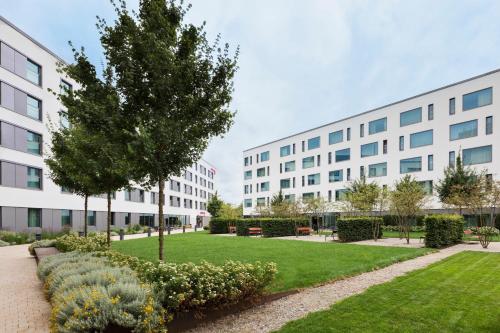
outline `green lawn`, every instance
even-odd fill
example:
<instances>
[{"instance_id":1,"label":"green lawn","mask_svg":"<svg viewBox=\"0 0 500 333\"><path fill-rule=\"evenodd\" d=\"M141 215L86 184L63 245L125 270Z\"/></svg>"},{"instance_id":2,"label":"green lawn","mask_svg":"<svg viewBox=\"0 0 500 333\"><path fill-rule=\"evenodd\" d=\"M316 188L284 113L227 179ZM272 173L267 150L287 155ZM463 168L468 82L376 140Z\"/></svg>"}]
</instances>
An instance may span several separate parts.
<instances>
[{"instance_id":1,"label":"green lawn","mask_svg":"<svg viewBox=\"0 0 500 333\"><path fill-rule=\"evenodd\" d=\"M288 290L305 287L352 275L388 265L394 262L405 260L421 255L429 251L428 249L420 249L364 246L347 244L323 243L316 243L303 241L240 237L227 237L198 232L167 236L165 243L165 256L167 261L176 263L189 262L199 262L203 260L218 264L230 259L245 262L275 262L279 271L276 280L270 288L271 292ZM147 260L156 260L158 250L158 237L113 242L112 246L115 250Z\"/></svg>"},{"instance_id":2,"label":"green lawn","mask_svg":"<svg viewBox=\"0 0 500 333\"><path fill-rule=\"evenodd\" d=\"M500 253L462 252L422 270L415 271L388 283L372 287L362 294L351 297L332 306L329 310L313 313L302 319L288 323L280 332L433 332L500 332Z\"/></svg>"}]
</instances>

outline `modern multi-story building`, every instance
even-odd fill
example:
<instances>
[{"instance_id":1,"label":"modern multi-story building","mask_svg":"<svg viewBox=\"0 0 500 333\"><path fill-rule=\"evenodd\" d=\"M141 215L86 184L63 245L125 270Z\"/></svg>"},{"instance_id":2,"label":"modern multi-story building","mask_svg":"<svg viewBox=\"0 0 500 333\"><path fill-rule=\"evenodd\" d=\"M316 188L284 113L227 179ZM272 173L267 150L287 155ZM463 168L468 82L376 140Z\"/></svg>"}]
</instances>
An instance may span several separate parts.
<instances>
[{"instance_id":1,"label":"modern multi-story building","mask_svg":"<svg viewBox=\"0 0 500 333\"><path fill-rule=\"evenodd\" d=\"M252 215L259 211L256 207L268 205L273 195L281 190L287 199L309 198L321 196L331 202L341 201L349 182L363 175L370 181L389 186L406 174L410 174L420 181L430 195L433 191L433 187L443 175L443 171L447 165L455 163L456 157L461 154L464 164L483 170L493 177L498 179L500 171L500 69L487 73L334 122L243 151L243 167L244 215ZM441 205L434 195L428 209L441 209Z\"/></svg>"},{"instance_id":2,"label":"modern multi-story building","mask_svg":"<svg viewBox=\"0 0 500 333\"><path fill-rule=\"evenodd\" d=\"M69 89L75 84L57 72L57 63L63 60L5 19L0 17L0 229L37 232L41 229L57 231L65 227L71 227L75 230L84 230L83 198L64 191L50 180L47 168L43 160L45 150L51 148L46 144L50 142L48 126L49 122L58 126L67 126L63 106L49 90ZM215 167L202 159L186 171L182 177L174 177L166 183L165 204L165 211L167 222L196 225L206 223L209 215L206 209L207 202L214 192ZM159 199L157 187L147 192L139 187L129 191L120 191L114 194L112 204L114 226L120 228L135 224L158 225L157 204ZM106 225L107 199L103 196L89 198L89 211L87 222L91 230L103 230Z\"/></svg>"}]
</instances>

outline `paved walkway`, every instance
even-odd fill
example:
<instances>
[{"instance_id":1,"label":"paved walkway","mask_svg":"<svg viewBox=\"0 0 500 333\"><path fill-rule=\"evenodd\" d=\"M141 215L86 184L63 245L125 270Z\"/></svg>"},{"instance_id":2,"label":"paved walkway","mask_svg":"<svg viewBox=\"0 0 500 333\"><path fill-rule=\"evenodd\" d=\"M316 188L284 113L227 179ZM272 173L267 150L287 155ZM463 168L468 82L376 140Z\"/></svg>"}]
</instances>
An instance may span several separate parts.
<instances>
[{"instance_id":1,"label":"paved walkway","mask_svg":"<svg viewBox=\"0 0 500 333\"><path fill-rule=\"evenodd\" d=\"M277 330L289 321L299 319L312 312L328 309L333 304L343 299L363 292L370 287L390 281L396 277L404 275L409 272L422 268L465 250L484 251L480 245L476 244L462 244L447 248L437 252L399 263L374 271L368 272L349 278L318 287L310 288L267 304L249 309L239 313L225 317L189 331L193 333L238 332L268 332ZM486 252L500 252L500 243L491 243Z\"/></svg>"},{"instance_id":2,"label":"paved walkway","mask_svg":"<svg viewBox=\"0 0 500 333\"><path fill-rule=\"evenodd\" d=\"M0 332L4 333L27 332L31 333L36 332L49 332L49 320L51 309L49 302L44 297L42 286L36 275L36 260L28 254L28 245L18 245L13 246L0 247Z\"/></svg>"}]
</instances>

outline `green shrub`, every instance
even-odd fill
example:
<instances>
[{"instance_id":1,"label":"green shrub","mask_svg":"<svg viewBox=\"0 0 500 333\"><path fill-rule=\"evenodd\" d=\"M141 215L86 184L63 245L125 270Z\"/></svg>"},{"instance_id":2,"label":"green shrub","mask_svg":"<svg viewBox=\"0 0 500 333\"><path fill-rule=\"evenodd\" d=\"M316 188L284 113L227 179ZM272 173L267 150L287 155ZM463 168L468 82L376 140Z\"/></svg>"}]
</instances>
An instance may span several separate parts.
<instances>
[{"instance_id":1,"label":"green shrub","mask_svg":"<svg viewBox=\"0 0 500 333\"><path fill-rule=\"evenodd\" d=\"M262 228L263 236L266 237L273 237L292 236L296 235L296 227L308 227L310 224L309 219L305 218L298 218L294 219L284 218L269 218L267 219L260 219Z\"/></svg>"},{"instance_id":2,"label":"green shrub","mask_svg":"<svg viewBox=\"0 0 500 333\"><path fill-rule=\"evenodd\" d=\"M102 233L92 233L85 237L80 237L75 234L67 234L60 237L56 239L55 245L58 250L62 252L78 251L85 252L99 251L103 251L107 249L107 238L106 234Z\"/></svg>"},{"instance_id":3,"label":"green shrub","mask_svg":"<svg viewBox=\"0 0 500 333\"><path fill-rule=\"evenodd\" d=\"M45 258L41 261L38 270L38 275L43 281L52 305L51 328L53 332L101 332L110 327L120 328L137 332L164 332L164 312L155 298L150 285L140 281L134 272L125 267L113 267L108 259L78 252L71 252L56 255Z\"/></svg>"},{"instance_id":4,"label":"green shrub","mask_svg":"<svg viewBox=\"0 0 500 333\"><path fill-rule=\"evenodd\" d=\"M424 221L426 228L426 232L425 243L426 247L439 248L458 243L462 241L463 235L464 219L461 215L436 214L426 216Z\"/></svg>"},{"instance_id":5,"label":"green shrub","mask_svg":"<svg viewBox=\"0 0 500 333\"><path fill-rule=\"evenodd\" d=\"M484 226L477 229L477 235L479 236L480 244L481 244L483 248L487 248L493 237L498 235L499 234L499 230L497 228L488 226Z\"/></svg>"},{"instance_id":6,"label":"green shrub","mask_svg":"<svg viewBox=\"0 0 500 333\"><path fill-rule=\"evenodd\" d=\"M0 240L1 240L8 243L12 245L21 244L25 244L33 242L35 239L33 234L31 234L23 232L17 232L2 230L0 230Z\"/></svg>"},{"instance_id":7,"label":"green shrub","mask_svg":"<svg viewBox=\"0 0 500 333\"><path fill-rule=\"evenodd\" d=\"M228 227L230 222L234 221L233 220L218 218L211 218L209 222L209 229L211 234L224 234L229 232Z\"/></svg>"},{"instance_id":8,"label":"green shrub","mask_svg":"<svg viewBox=\"0 0 500 333\"><path fill-rule=\"evenodd\" d=\"M0 247L8 246L11 244L2 240L0 240Z\"/></svg>"},{"instance_id":9,"label":"green shrub","mask_svg":"<svg viewBox=\"0 0 500 333\"><path fill-rule=\"evenodd\" d=\"M29 253L33 256L35 256L35 248L41 248L54 247L56 242L56 240L52 239L41 239L43 240L36 241L31 244L30 245L28 248Z\"/></svg>"},{"instance_id":10,"label":"green shrub","mask_svg":"<svg viewBox=\"0 0 500 333\"><path fill-rule=\"evenodd\" d=\"M345 242L359 241L364 240L373 239L373 224L378 220L381 224L382 220L380 217L372 217L360 216L358 217L345 217L337 219L337 227L339 240ZM381 238L383 233L381 228L379 232L378 238Z\"/></svg>"}]
</instances>

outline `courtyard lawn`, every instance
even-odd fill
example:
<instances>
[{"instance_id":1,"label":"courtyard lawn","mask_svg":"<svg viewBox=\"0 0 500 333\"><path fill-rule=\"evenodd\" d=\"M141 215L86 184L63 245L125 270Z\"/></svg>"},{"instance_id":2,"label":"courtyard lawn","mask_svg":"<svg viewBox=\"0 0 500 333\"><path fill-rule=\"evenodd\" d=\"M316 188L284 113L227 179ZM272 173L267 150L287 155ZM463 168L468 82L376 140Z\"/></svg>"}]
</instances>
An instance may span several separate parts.
<instances>
[{"instance_id":1,"label":"courtyard lawn","mask_svg":"<svg viewBox=\"0 0 500 333\"><path fill-rule=\"evenodd\" d=\"M277 264L278 274L269 291L275 292L295 289L314 285L371 270L378 267L383 267L395 262L409 259L427 253L430 249L399 248L391 247L365 246L347 244L321 243L302 241L259 238L219 236L200 232L167 236L165 242L165 261L177 263L192 262L198 263L203 260L217 264L220 264L227 260L236 260L244 262L273 262ZM158 253L158 237L122 241L116 241L112 243L112 249L144 259L153 261L157 259Z\"/></svg>"},{"instance_id":2,"label":"courtyard lawn","mask_svg":"<svg viewBox=\"0 0 500 333\"><path fill-rule=\"evenodd\" d=\"M384 284L372 287L362 294L348 298L332 306L329 310L313 313L302 319L290 322L282 328L280 332L444 332L500 332L500 284L498 280L500 273L500 253L462 252L424 269L413 272Z\"/></svg>"},{"instance_id":3,"label":"courtyard lawn","mask_svg":"<svg viewBox=\"0 0 500 333\"><path fill-rule=\"evenodd\" d=\"M399 238L399 232L395 231L383 231L383 237L386 238ZM418 239L425 236L425 232L410 232L410 238L414 239ZM473 235L464 235L463 238L464 241L478 241L477 237ZM499 242L500 240L500 236L494 236L492 240L492 242Z\"/></svg>"}]
</instances>

